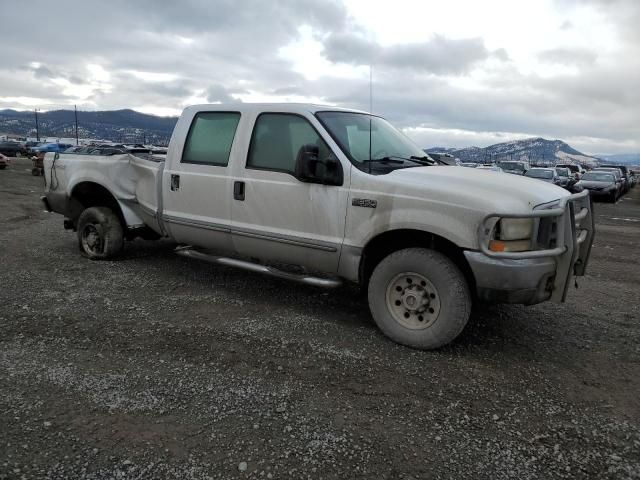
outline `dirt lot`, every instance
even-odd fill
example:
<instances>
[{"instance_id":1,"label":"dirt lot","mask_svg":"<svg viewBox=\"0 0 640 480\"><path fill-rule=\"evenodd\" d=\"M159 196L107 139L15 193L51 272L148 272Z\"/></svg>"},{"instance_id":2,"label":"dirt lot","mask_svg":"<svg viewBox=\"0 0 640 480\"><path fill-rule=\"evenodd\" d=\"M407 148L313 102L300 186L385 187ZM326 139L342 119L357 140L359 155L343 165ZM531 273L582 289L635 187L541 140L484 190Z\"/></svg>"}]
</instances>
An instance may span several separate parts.
<instances>
[{"instance_id":1,"label":"dirt lot","mask_svg":"<svg viewBox=\"0 0 640 480\"><path fill-rule=\"evenodd\" d=\"M453 345L434 352L421 352L395 345L379 333L354 287L329 292L178 257L169 243L129 242L124 260L92 263L79 255L74 234L63 230L61 216L44 213L38 201L43 178L30 176L28 161L17 160L0 177L0 478L262 478L424 478L520 478L640 478L640 271L637 266L640 240L640 187L616 205L596 204L597 232L589 274L561 305L485 307L474 312L469 327Z\"/></svg>"}]
</instances>

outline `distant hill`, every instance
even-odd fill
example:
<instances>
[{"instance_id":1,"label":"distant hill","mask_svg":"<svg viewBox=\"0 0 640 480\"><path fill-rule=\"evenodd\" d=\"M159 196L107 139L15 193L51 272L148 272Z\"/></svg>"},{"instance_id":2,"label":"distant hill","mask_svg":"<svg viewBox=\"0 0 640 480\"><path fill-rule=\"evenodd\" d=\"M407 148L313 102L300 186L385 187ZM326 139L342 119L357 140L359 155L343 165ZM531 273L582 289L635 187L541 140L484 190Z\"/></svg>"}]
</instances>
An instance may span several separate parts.
<instances>
[{"instance_id":1,"label":"distant hill","mask_svg":"<svg viewBox=\"0 0 640 480\"><path fill-rule=\"evenodd\" d=\"M533 163L554 163L558 162L577 163L588 165L593 165L599 162L599 158L584 154L573 148L561 140L550 140L537 137L532 138L496 144L486 147L471 147L459 149L428 148L427 152L443 151L451 154L465 162L493 162L501 160L527 160Z\"/></svg>"},{"instance_id":2,"label":"distant hill","mask_svg":"<svg viewBox=\"0 0 640 480\"><path fill-rule=\"evenodd\" d=\"M633 154L608 154L598 155L598 157L603 159L604 162L612 164L631 165L640 165L640 153Z\"/></svg>"},{"instance_id":3,"label":"distant hill","mask_svg":"<svg viewBox=\"0 0 640 480\"><path fill-rule=\"evenodd\" d=\"M80 138L88 138L101 139L125 143L168 143L170 137L178 117L161 117L142 113L128 109L112 111L78 111L78 132ZM38 113L39 132L41 137L75 137L75 132L74 110L55 110ZM0 132L23 136L35 137L35 117L32 111L0 110Z\"/></svg>"}]
</instances>

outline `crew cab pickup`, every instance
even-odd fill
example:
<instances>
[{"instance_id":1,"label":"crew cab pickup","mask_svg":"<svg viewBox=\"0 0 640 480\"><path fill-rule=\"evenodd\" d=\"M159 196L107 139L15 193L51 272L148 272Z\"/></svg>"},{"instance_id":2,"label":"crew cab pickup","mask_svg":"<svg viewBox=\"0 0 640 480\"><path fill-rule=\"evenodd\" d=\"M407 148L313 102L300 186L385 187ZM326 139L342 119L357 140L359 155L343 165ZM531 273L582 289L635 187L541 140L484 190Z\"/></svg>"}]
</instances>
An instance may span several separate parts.
<instances>
[{"instance_id":1,"label":"crew cab pickup","mask_svg":"<svg viewBox=\"0 0 640 480\"><path fill-rule=\"evenodd\" d=\"M436 348L453 340L467 324L473 300L527 304L564 300L573 275L584 275L594 232L592 209L588 192L572 195L557 186L526 178L439 164L383 119L360 111L303 104L194 105L185 109L175 126L166 157L131 153L110 156L52 153L45 155L45 206L65 216L64 227L76 231L81 252L90 259L114 258L123 251L124 239L166 237L178 243L178 255L248 269L318 286L333 287L344 281L359 283L366 291L372 316L381 330L398 343L421 349Z\"/></svg>"}]
</instances>

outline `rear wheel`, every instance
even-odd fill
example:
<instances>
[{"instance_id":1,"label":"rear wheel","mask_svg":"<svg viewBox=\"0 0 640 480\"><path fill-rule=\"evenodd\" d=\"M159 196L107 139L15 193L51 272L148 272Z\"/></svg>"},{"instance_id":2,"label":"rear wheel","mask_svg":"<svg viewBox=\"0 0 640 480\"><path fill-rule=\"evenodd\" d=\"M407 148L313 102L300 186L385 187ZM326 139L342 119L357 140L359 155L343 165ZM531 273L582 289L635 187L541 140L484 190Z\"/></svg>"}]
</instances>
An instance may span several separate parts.
<instances>
[{"instance_id":1,"label":"rear wheel","mask_svg":"<svg viewBox=\"0 0 640 480\"><path fill-rule=\"evenodd\" d=\"M124 238L122 225L117 215L110 209L106 207L90 207L83 211L78 220L77 231L79 246L81 253L92 260L98 260L107 259L115 257L121 253L124 247Z\"/></svg>"},{"instance_id":2,"label":"rear wheel","mask_svg":"<svg viewBox=\"0 0 640 480\"><path fill-rule=\"evenodd\" d=\"M381 261L374 270L369 282L368 291L369 304L373 318L383 333L398 343L420 349L434 349L449 343L461 333L469 318L472 302L466 279L454 263L446 256L436 251L419 248L410 248L394 252Z\"/></svg>"}]
</instances>

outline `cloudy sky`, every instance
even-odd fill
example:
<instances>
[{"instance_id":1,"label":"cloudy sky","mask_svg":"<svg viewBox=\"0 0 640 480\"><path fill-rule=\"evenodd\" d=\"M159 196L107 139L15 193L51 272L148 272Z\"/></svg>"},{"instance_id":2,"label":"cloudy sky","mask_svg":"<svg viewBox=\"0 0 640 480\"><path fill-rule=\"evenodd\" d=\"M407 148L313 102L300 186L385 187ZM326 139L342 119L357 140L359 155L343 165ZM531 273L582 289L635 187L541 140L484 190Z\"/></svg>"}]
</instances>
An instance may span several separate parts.
<instances>
[{"instance_id":1,"label":"cloudy sky","mask_svg":"<svg viewBox=\"0 0 640 480\"><path fill-rule=\"evenodd\" d=\"M160 115L176 115L186 105L197 103L276 101L306 101L368 109L370 65L373 76L373 110L399 126L422 146L479 146L531 136L558 138L587 153L640 152L640 0L425 0L419 1L397 0L184 0L177 2L146 0L64 1L1 0L0 9L2 24L0 47L0 108L51 109L77 104L83 110L130 108Z\"/></svg>"}]
</instances>

